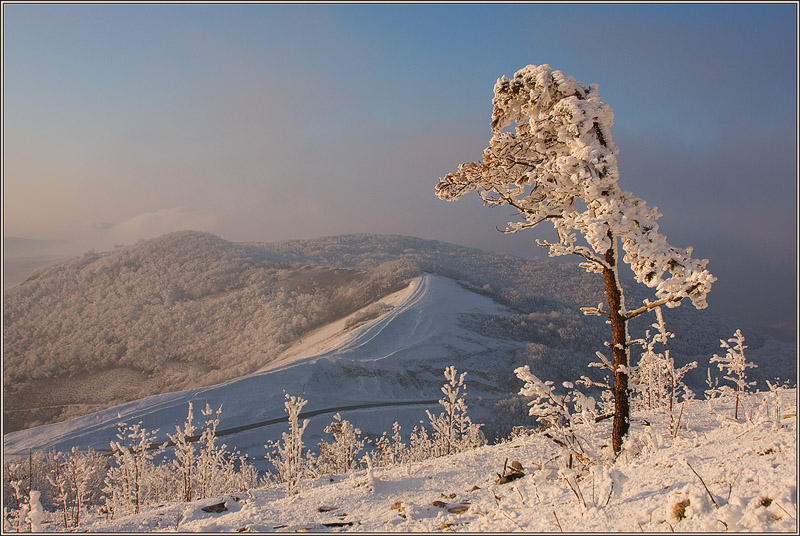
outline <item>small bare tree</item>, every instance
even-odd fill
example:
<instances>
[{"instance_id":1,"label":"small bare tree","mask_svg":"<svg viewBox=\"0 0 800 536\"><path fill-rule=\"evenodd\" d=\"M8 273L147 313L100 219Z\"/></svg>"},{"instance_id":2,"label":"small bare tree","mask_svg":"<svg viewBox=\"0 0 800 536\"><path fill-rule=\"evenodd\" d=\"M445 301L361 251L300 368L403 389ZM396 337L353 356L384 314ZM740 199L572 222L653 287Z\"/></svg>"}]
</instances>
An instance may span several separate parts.
<instances>
[{"instance_id":1,"label":"small bare tree","mask_svg":"<svg viewBox=\"0 0 800 536\"><path fill-rule=\"evenodd\" d=\"M584 314L605 315L610 322L615 411L612 438L613 451L618 453L629 427L628 365L630 343L627 331L628 320L661 305L675 307L686 297L699 309L706 307L706 296L715 278L705 268L707 261L691 258L692 249L673 248L658 231L659 212L631 193L620 190L618 183L617 148L613 142L610 130L613 120L612 108L599 98L597 85L584 84L546 65L530 65L516 72L513 79L501 78L495 84L491 127L493 135L480 163L465 163L438 181L436 195L450 202L475 189L485 203L489 205L511 205L522 219L508 224L505 232L512 233L548 222L553 224L559 239L555 242L537 241L540 246L548 248L550 257L573 254L583 257L582 268L603 275L608 311L601 306L583 308ZM633 310L626 308L618 271L620 240L624 251L622 260L630 266L638 282L655 289L656 300ZM578 243L578 232L586 242Z\"/></svg>"}]
</instances>

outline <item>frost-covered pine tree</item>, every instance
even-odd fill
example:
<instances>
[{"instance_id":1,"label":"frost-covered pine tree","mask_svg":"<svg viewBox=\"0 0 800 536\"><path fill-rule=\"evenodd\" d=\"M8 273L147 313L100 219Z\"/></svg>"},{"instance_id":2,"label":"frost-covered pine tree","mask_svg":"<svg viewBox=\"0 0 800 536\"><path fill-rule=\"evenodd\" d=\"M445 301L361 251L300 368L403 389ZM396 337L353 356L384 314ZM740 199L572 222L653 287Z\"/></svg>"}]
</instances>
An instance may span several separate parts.
<instances>
[{"instance_id":1,"label":"frost-covered pine tree","mask_svg":"<svg viewBox=\"0 0 800 536\"><path fill-rule=\"evenodd\" d=\"M659 212L634 195L619 188L615 145L610 130L613 120L612 108L599 98L597 84L587 85L546 65L530 65L515 73L514 79L500 78L495 85L491 127L494 133L483 155L483 162L461 164L457 171L439 179L435 192L441 199L452 201L473 190L477 190L484 203L490 205L509 205L517 210L520 220L507 224L506 233L532 228L547 221L553 224L559 239L555 242L537 241L540 246L548 248L550 256L573 254L583 257L582 268L603 275L609 310L599 306L583 309L584 313L607 316L612 331L611 344L614 371L613 384L615 408L612 442L614 452L618 453L629 426L628 376L629 352L627 321L659 305L675 307L686 297L699 309L706 307L706 296L715 278L706 270L707 260L692 259L692 248L682 249L670 246L658 230ZM622 259L634 272L636 281L654 289L657 299L631 311L626 306L618 272L620 242L624 253ZM578 242L579 234L586 242Z\"/></svg>"},{"instance_id":2,"label":"frost-covered pine tree","mask_svg":"<svg viewBox=\"0 0 800 536\"><path fill-rule=\"evenodd\" d=\"M747 362L743 352L747 347L744 343L744 336L738 328L732 337L727 341L720 339L721 347L726 350L726 356L720 356L716 354L710 359L710 363L717 363L719 370L727 372L728 376L724 376L724 379L731 381L736 385L735 394L735 419L738 419L738 410L740 395L746 391L748 387L755 385L756 382L748 382L746 375L746 368L756 368L757 364Z\"/></svg>"}]
</instances>

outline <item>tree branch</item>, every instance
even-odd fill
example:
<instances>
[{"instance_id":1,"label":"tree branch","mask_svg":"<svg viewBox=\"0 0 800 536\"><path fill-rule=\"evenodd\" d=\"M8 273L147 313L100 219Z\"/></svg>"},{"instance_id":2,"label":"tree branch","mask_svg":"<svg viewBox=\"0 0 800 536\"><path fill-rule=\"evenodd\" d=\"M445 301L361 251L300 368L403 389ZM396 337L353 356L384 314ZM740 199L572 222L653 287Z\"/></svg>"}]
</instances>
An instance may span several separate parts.
<instances>
[{"instance_id":1,"label":"tree branch","mask_svg":"<svg viewBox=\"0 0 800 536\"><path fill-rule=\"evenodd\" d=\"M610 269L609 265L602 259L591 254L588 250L588 248L578 246L574 246L571 250L570 253L580 256L600 266L600 267Z\"/></svg>"},{"instance_id":2,"label":"tree branch","mask_svg":"<svg viewBox=\"0 0 800 536\"><path fill-rule=\"evenodd\" d=\"M580 310L584 315L603 316L610 317L610 313L601 309L597 307L581 307Z\"/></svg>"},{"instance_id":3,"label":"tree branch","mask_svg":"<svg viewBox=\"0 0 800 536\"><path fill-rule=\"evenodd\" d=\"M664 298L651 303L647 303L642 307L639 308L624 315L625 320L629 320L643 313L665 304L672 302L680 301L685 297L681 296L674 296L670 298Z\"/></svg>"}]
</instances>

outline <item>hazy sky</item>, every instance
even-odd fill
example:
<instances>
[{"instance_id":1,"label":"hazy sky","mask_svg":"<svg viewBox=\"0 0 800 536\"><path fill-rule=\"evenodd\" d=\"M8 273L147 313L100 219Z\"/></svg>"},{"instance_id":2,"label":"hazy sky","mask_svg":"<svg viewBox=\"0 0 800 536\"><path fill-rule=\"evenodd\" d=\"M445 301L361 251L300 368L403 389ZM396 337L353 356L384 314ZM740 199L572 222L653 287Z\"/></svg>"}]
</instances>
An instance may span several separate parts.
<instances>
[{"instance_id":1,"label":"hazy sky","mask_svg":"<svg viewBox=\"0 0 800 536\"><path fill-rule=\"evenodd\" d=\"M434 197L435 182L463 161L479 160L489 138L492 90L497 78L530 64L546 63L586 83L599 83L600 96L613 107L622 186L662 210L661 229L674 246L693 246L719 279L708 298L713 310L758 325L780 323L795 326L797 302L797 6L790 4L631 5L458 4L342 5L3 4L3 236L68 240L81 249L103 249L180 229L206 230L235 241L266 241L359 232L406 234L521 255L543 255L533 240L553 235L548 227L509 236L498 233L514 211L481 207L477 196L448 204Z\"/></svg>"}]
</instances>

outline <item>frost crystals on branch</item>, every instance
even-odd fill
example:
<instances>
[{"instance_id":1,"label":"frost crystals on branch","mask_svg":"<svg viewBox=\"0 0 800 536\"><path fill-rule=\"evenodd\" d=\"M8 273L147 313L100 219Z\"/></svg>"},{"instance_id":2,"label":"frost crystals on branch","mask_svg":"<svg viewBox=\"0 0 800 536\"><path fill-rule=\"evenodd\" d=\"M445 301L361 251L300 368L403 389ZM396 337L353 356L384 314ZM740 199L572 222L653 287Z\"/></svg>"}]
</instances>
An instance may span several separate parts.
<instances>
[{"instance_id":1,"label":"frost crystals on branch","mask_svg":"<svg viewBox=\"0 0 800 536\"><path fill-rule=\"evenodd\" d=\"M487 205L509 205L516 210L521 220L508 223L505 233L513 233L548 221L554 225L558 240L554 242L537 242L553 256L575 254L585 259L580 265L588 271L603 274L609 310L586 308L585 313L608 316L612 331L615 412L612 445L615 453L619 453L629 426L628 387L627 367L629 362L628 320L660 305L675 306L686 297L699 309L706 307L706 296L715 278L705 269L707 261L691 258L692 249L673 248L658 231L659 212L634 195L618 188L617 148L612 139L613 110L598 96L598 86L584 84L546 65L530 65L516 72L513 79L501 78L495 84L491 127L494 133L484 153L482 162L465 163L438 181L436 195L450 202L475 189ZM657 300L632 311L627 311L617 271L620 241L624 252L623 260L634 272L636 281L654 289ZM586 242L578 243L578 233Z\"/></svg>"}]
</instances>

